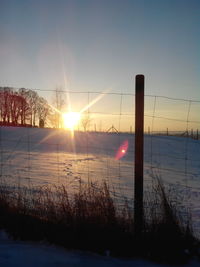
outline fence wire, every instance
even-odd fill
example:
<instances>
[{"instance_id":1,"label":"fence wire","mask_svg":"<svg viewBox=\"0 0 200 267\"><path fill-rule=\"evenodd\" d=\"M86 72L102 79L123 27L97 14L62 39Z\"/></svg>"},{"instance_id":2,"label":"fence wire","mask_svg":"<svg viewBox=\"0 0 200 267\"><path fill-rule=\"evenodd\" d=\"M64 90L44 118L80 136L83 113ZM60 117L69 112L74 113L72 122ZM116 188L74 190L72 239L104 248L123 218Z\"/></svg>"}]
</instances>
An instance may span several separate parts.
<instances>
[{"instance_id":1,"label":"fence wire","mask_svg":"<svg viewBox=\"0 0 200 267\"><path fill-rule=\"evenodd\" d=\"M84 110L83 114L88 116L88 124L86 128L80 123L76 126L73 137L70 130L53 128L50 118L46 120L46 128L32 127L7 127L1 120L0 135L0 164L1 168L0 175L2 180L11 186L18 185L38 186L58 184L63 184L72 192L78 190L80 183L98 183L105 179L116 198L124 198L133 199L134 189L134 130L135 118L134 94L129 94L113 92L76 92L61 90L56 91L63 93L71 102L71 106L76 111ZM158 175L167 187L173 187L182 196L183 204L198 212L193 215L198 222L197 214L200 210L198 206L200 198L200 154L199 127L200 101L174 98L154 95L145 95L144 175L144 188L147 192ZM53 90L34 89L35 92L51 93L56 94ZM123 152L123 146L126 141L128 145L128 150ZM120 158L116 155L121 152Z\"/></svg>"}]
</instances>

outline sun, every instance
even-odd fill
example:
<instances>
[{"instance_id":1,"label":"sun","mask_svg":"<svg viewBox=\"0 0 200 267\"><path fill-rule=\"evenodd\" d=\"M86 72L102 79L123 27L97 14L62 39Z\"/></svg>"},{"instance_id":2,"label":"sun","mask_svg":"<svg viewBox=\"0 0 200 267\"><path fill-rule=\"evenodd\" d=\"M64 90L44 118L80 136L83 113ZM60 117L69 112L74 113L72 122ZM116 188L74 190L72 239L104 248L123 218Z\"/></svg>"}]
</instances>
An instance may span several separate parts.
<instances>
[{"instance_id":1,"label":"sun","mask_svg":"<svg viewBox=\"0 0 200 267\"><path fill-rule=\"evenodd\" d=\"M63 124L64 128L65 128L69 129L73 131L77 125L80 120L81 116L82 115L78 112L67 112L69 113L64 113L62 114Z\"/></svg>"}]
</instances>

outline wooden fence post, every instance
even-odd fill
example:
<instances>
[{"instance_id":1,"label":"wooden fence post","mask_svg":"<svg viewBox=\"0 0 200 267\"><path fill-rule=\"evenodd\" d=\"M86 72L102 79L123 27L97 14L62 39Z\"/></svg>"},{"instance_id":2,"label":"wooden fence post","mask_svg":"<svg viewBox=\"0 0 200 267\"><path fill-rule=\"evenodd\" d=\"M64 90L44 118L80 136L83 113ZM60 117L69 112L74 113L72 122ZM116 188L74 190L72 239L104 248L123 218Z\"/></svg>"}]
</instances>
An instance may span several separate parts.
<instances>
[{"instance_id":1,"label":"wooden fence post","mask_svg":"<svg viewBox=\"0 0 200 267\"><path fill-rule=\"evenodd\" d=\"M135 235L139 237L141 235L143 227L143 157L144 135L144 75L136 75L135 86L135 175L134 198L134 227Z\"/></svg>"}]
</instances>

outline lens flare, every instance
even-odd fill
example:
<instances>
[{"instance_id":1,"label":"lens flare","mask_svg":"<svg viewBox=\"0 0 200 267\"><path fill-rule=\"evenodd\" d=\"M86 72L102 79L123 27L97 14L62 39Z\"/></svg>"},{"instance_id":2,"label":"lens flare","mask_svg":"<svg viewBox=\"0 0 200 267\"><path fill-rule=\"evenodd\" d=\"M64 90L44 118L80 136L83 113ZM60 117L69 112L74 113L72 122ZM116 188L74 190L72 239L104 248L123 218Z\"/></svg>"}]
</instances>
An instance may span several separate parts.
<instances>
[{"instance_id":1,"label":"lens flare","mask_svg":"<svg viewBox=\"0 0 200 267\"><path fill-rule=\"evenodd\" d=\"M125 156L126 153L128 149L129 144L127 139L126 142L125 140L119 148L115 156L115 159L118 160Z\"/></svg>"}]
</instances>

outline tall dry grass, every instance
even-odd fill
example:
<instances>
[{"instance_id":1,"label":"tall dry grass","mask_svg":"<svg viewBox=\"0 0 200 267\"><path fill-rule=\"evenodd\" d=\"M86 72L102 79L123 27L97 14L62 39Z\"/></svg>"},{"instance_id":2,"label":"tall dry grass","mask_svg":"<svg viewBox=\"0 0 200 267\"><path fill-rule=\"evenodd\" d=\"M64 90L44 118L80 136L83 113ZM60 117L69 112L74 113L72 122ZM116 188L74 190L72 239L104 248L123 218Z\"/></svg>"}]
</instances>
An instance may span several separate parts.
<instances>
[{"instance_id":1,"label":"tall dry grass","mask_svg":"<svg viewBox=\"0 0 200 267\"><path fill-rule=\"evenodd\" d=\"M11 188L4 184L0 184L0 226L8 231L13 238L27 240L41 240L54 243L72 249L80 249L94 251L101 253L107 251L114 256L140 256L163 262L184 262L194 255L197 255L198 241L194 238L189 219L187 223L180 215L181 213L172 196L167 194L164 186L158 178L157 184L154 188L154 197L146 198L145 205L149 208L145 210L145 216L143 232L139 240L135 238L133 211L130 206L128 201L125 199L120 207L114 200L106 181L99 185L91 183L86 185L81 184L77 193L69 195L67 188L63 186L43 187L38 188L16 187Z\"/></svg>"}]
</instances>

